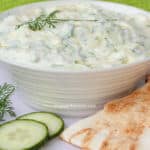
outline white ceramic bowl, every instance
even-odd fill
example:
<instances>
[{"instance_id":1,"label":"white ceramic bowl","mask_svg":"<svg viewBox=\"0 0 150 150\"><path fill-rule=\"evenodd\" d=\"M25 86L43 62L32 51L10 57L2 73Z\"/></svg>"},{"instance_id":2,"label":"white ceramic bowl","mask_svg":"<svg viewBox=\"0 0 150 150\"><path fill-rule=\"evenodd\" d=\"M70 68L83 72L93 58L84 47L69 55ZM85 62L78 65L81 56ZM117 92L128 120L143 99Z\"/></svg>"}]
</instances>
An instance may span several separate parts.
<instances>
[{"instance_id":1,"label":"white ceramic bowl","mask_svg":"<svg viewBox=\"0 0 150 150\"><path fill-rule=\"evenodd\" d=\"M25 98L25 102L26 102L33 107L43 111L51 111L65 115L72 116L85 116L95 112L98 108L102 106L106 101L123 94L132 90L138 81L145 76L150 69L150 60L147 60L115 68L109 69L89 71L68 72L64 71L56 71L37 69L23 65L16 64L13 62L9 63L1 59L1 63L6 65L8 69L12 74L14 79L18 85ZM22 13L24 10L33 9L38 6L45 7L51 7L56 5L60 5L74 3L79 3L79 1L69 1L57 1L45 2L37 3L19 7L6 12L1 14L0 17L1 19L11 13ZM136 13L147 13L138 9L127 6L116 4L104 2L93 1L92 3L117 11L127 13L131 13L132 16Z\"/></svg>"}]
</instances>

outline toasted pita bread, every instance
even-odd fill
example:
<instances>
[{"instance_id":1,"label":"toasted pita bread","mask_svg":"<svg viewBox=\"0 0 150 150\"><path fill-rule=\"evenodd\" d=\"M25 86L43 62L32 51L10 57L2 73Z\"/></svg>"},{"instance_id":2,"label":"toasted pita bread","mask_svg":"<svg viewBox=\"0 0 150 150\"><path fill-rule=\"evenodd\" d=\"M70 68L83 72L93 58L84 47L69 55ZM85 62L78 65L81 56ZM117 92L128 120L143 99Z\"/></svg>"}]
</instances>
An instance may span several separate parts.
<instances>
[{"instance_id":1,"label":"toasted pita bread","mask_svg":"<svg viewBox=\"0 0 150 150\"><path fill-rule=\"evenodd\" d=\"M86 150L150 150L150 81L146 85L127 96L110 102L105 105L103 110L98 112L93 116L89 117L78 122L67 129L62 133L61 138L65 141L79 147L80 148Z\"/></svg>"}]
</instances>

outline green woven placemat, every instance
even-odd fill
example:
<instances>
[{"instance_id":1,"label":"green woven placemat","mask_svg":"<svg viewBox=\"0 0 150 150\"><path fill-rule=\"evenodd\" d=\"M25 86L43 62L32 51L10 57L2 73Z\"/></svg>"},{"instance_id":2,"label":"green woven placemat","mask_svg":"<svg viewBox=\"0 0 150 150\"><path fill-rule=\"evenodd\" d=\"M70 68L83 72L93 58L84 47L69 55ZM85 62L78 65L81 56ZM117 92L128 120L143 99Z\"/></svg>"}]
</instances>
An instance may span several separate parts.
<instances>
[{"instance_id":1,"label":"green woven placemat","mask_svg":"<svg viewBox=\"0 0 150 150\"><path fill-rule=\"evenodd\" d=\"M129 5L136 7L141 8L145 10L150 11L150 0L104 0L107 1L121 3Z\"/></svg>"},{"instance_id":2,"label":"green woven placemat","mask_svg":"<svg viewBox=\"0 0 150 150\"><path fill-rule=\"evenodd\" d=\"M0 0L0 11L4 11L8 9L13 8L13 7L25 4L34 2L43 1L41 0Z\"/></svg>"},{"instance_id":3,"label":"green woven placemat","mask_svg":"<svg viewBox=\"0 0 150 150\"><path fill-rule=\"evenodd\" d=\"M41 1L45 1L43 0L0 0L0 11L3 11L16 6L29 3L34 2ZM150 11L150 0L104 0L107 1L122 3L130 5L144 9Z\"/></svg>"}]
</instances>

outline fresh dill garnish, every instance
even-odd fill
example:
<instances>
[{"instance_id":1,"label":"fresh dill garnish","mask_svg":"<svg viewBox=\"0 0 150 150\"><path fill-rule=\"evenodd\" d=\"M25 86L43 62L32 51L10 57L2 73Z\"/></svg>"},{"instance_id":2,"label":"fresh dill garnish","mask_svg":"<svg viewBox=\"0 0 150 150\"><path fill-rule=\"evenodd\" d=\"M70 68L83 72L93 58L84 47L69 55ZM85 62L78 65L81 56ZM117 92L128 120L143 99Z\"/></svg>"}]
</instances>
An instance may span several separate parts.
<instances>
[{"instance_id":1,"label":"fresh dill garnish","mask_svg":"<svg viewBox=\"0 0 150 150\"><path fill-rule=\"evenodd\" d=\"M48 15L42 14L36 18L23 23L16 26L16 29L20 29L19 28L26 25L26 26L33 31L36 31L41 30L46 26L48 26L50 28L55 28L57 23L61 22L74 21L74 22L77 21L82 21L86 22L84 21L91 22L95 22L99 21L97 22L101 21L97 19L63 19L57 18L56 14L60 12L59 10L56 10L52 12ZM109 21L116 21L116 19L110 19ZM108 20L107 18L106 21L108 21Z\"/></svg>"},{"instance_id":2,"label":"fresh dill garnish","mask_svg":"<svg viewBox=\"0 0 150 150\"><path fill-rule=\"evenodd\" d=\"M23 26L26 25L28 26L28 28L34 31L41 30L42 30L47 24L49 28L53 27L54 29L56 22L57 24L56 15L56 14L60 11L56 10L54 11L47 16L48 15L42 14L38 17L32 20L28 21L16 26L16 29L18 29Z\"/></svg>"},{"instance_id":3,"label":"fresh dill garnish","mask_svg":"<svg viewBox=\"0 0 150 150\"><path fill-rule=\"evenodd\" d=\"M14 92L15 88L13 85L5 83L3 86L0 86L0 120L1 122L4 118L4 115L7 114L9 114L11 116L15 116L15 113L13 107L10 105L12 104L9 98L12 93Z\"/></svg>"}]
</instances>

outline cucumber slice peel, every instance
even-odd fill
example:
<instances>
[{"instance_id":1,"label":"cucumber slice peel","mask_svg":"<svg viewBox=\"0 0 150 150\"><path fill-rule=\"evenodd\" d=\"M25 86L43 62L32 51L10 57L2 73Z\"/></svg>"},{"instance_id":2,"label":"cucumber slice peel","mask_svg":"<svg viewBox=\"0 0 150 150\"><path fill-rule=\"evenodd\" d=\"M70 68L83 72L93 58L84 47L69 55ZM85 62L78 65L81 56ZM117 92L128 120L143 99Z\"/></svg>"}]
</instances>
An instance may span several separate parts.
<instances>
[{"instance_id":1,"label":"cucumber slice peel","mask_svg":"<svg viewBox=\"0 0 150 150\"><path fill-rule=\"evenodd\" d=\"M47 128L48 126L49 134L49 138L53 138L60 134L63 131L64 127L64 122L62 118L56 114L51 112L31 112L33 113L26 114L19 117L16 119L27 119L36 120L45 124L46 124Z\"/></svg>"},{"instance_id":2,"label":"cucumber slice peel","mask_svg":"<svg viewBox=\"0 0 150 150\"><path fill-rule=\"evenodd\" d=\"M15 120L7 122L1 125L0 126L0 150L36 150L40 148L47 140L48 138L48 130L47 126L40 122L32 120L27 120L27 119L25 120Z\"/></svg>"}]
</instances>

